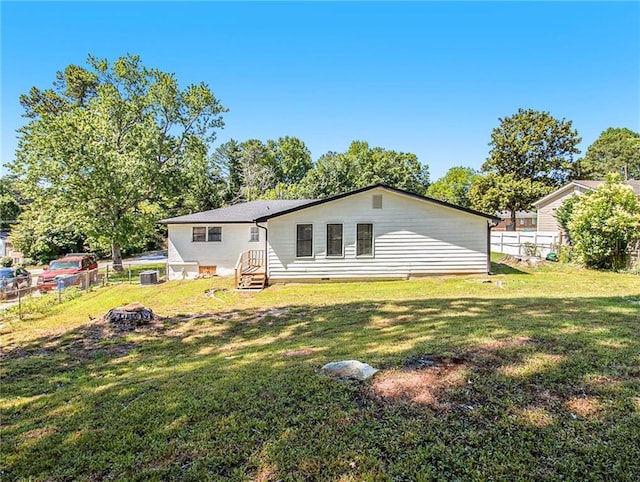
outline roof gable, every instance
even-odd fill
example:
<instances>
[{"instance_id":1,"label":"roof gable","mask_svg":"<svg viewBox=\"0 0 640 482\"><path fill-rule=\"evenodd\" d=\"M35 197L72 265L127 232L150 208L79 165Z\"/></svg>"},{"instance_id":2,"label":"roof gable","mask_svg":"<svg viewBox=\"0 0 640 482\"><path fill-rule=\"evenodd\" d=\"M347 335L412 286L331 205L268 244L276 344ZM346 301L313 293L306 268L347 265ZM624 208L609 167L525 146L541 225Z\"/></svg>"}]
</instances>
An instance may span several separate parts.
<instances>
[{"instance_id":1,"label":"roof gable","mask_svg":"<svg viewBox=\"0 0 640 482\"><path fill-rule=\"evenodd\" d=\"M383 189L394 193L403 195L420 200L480 217L500 223L500 218L473 210L454 205L446 202L430 198L380 183L323 199L311 201L276 213L272 213L255 220L258 222L263 222L269 219L327 203L375 189Z\"/></svg>"},{"instance_id":2,"label":"roof gable","mask_svg":"<svg viewBox=\"0 0 640 482\"><path fill-rule=\"evenodd\" d=\"M605 184L607 181L595 180L575 180L536 201L532 203L532 205L539 208L544 205L549 201L563 195L573 192L577 188L581 188L592 191ZM625 181L625 183L631 187L636 195L640 197L640 181L634 180Z\"/></svg>"},{"instance_id":3,"label":"roof gable","mask_svg":"<svg viewBox=\"0 0 640 482\"><path fill-rule=\"evenodd\" d=\"M220 224L265 222L269 219L341 199L375 189L382 189L406 196L494 221L499 222L500 218L473 210L454 205L446 202L426 197L380 183L348 192L317 200L265 200L253 201L207 211L161 220L159 224Z\"/></svg>"}]
</instances>

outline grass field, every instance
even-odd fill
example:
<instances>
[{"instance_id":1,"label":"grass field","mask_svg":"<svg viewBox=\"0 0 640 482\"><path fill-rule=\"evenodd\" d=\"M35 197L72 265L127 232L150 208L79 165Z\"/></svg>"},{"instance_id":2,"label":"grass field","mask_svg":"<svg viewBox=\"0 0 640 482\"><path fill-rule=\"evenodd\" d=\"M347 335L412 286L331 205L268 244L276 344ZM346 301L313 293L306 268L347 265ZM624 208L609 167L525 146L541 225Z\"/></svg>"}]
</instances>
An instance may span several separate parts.
<instances>
[{"instance_id":1,"label":"grass field","mask_svg":"<svg viewBox=\"0 0 640 482\"><path fill-rule=\"evenodd\" d=\"M152 287L125 285L106 287L32 313L20 322L7 313L0 331L2 354L0 480L262 480L638 480L640 476L640 276L597 272L555 265L531 269L496 266L496 276L386 282L274 286L262 292L235 292L229 279L171 282ZM128 333L99 320L110 308L134 301L140 301L161 317L157 322ZM356 358L381 370L372 379L362 382L334 380L319 372L326 362Z\"/></svg>"}]
</instances>

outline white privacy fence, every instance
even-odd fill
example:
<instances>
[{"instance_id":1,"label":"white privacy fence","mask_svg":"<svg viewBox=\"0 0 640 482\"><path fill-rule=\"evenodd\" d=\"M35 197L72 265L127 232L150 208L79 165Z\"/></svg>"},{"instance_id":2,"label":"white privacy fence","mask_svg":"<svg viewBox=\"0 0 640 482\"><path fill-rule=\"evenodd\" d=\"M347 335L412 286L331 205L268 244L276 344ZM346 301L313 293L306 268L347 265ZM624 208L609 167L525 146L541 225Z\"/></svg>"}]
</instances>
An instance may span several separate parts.
<instances>
[{"instance_id":1,"label":"white privacy fence","mask_svg":"<svg viewBox=\"0 0 640 482\"><path fill-rule=\"evenodd\" d=\"M533 254L529 250L536 246L536 255L543 257L555 250L560 241L559 233L547 231L530 232L518 231L491 231L491 251L514 255L522 255Z\"/></svg>"}]
</instances>

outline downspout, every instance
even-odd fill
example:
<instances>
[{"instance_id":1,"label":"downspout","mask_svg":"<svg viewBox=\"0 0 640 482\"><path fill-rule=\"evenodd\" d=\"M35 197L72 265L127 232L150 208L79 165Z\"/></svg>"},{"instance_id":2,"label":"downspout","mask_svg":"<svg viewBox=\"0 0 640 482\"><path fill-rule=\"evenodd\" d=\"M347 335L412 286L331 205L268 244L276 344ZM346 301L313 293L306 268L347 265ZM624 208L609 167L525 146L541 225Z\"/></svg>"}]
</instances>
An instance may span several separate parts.
<instances>
[{"instance_id":1,"label":"downspout","mask_svg":"<svg viewBox=\"0 0 640 482\"><path fill-rule=\"evenodd\" d=\"M259 228L264 230L265 236L264 235L265 249L265 257L264 261L265 265L265 286L268 285L268 230L266 226L263 226L259 225L257 221L254 221L255 225Z\"/></svg>"}]
</instances>

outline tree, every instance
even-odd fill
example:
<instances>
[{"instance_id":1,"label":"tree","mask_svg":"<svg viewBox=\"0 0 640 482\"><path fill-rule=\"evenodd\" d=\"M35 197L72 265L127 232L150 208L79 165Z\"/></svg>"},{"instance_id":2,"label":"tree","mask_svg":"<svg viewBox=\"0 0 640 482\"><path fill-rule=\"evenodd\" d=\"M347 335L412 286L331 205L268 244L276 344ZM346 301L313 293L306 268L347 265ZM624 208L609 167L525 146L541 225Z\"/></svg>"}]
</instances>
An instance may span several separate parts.
<instances>
[{"instance_id":1,"label":"tree","mask_svg":"<svg viewBox=\"0 0 640 482\"><path fill-rule=\"evenodd\" d=\"M469 191L469 198L471 206L476 210L487 213L493 213L506 210L510 211L511 215L510 229L515 231L515 213L519 211L525 211L530 208L532 200L539 199L549 192L548 187L542 183L528 179L519 179L513 174L500 175L495 173L491 173L476 178Z\"/></svg>"},{"instance_id":2,"label":"tree","mask_svg":"<svg viewBox=\"0 0 640 482\"><path fill-rule=\"evenodd\" d=\"M83 228L82 221L77 219L65 209L59 209L57 205L43 203L38 209L27 209L20 215L19 222L13 226L11 236L13 244L27 257L37 260L42 263L47 262L69 252L81 252L86 250L85 237L82 233Z\"/></svg>"},{"instance_id":3,"label":"tree","mask_svg":"<svg viewBox=\"0 0 640 482\"><path fill-rule=\"evenodd\" d=\"M269 140L267 143L267 148L271 154L269 160L273 167L273 171L278 182L287 185L299 183L313 165L310 152L303 141L295 137L280 137L277 141Z\"/></svg>"},{"instance_id":4,"label":"tree","mask_svg":"<svg viewBox=\"0 0 640 482\"><path fill-rule=\"evenodd\" d=\"M580 153L576 146L581 140L576 131L571 129L572 121L557 120L547 112L519 109L515 115L500 120L500 125L492 130L490 158L482 165L482 171L492 175L490 179L480 180L475 191L476 207L482 206L490 212L507 210L511 212L511 228L515 230L516 211L531 209L531 203L571 179L575 173L576 165L572 155ZM494 193L483 195L482 186L486 183L494 187L499 185L509 190L509 195L499 196ZM518 186L517 191L513 189L512 182Z\"/></svg>"},{"instance_id":5,"label":"tree","mask_svg":"<svg viewBox=\"0 0 640 482\"><path fill-rule=\"evenodd\" d=\"M31 122L19 130L19 142L13 170L22 180L34 202L31 209L38 209L48 203L58 206L82 221L83 234L95 244L110 244L115 268L121 267L121 249L133 239L155 231L160 202L173 194L188 177L186 165L190 156L189 149L211 143L215 137L215 130L223 126L221 115L225 110L204 83L180 89L174 75L142 66L138 56L125 56L112 63L89 56L87 69L71 66L59 75L53 89L43 92L33 89L20 99Z\"/></svg>"},{"instance_id":6,"label":"tree","mask_svg":"<svg viewBox=\"0 0 640 482\"><path fill-rule=\"evenodd\" d=\"M624 179L633 179L640 180L640 134L625 128L609 128L602 132L598 139L588 147L585 157L580 162L580 177L584 179L592 179L601 180L609 173L620 173Z\"/></svg>"},{"instance_id":7,"label":"tree","mask_svg":"<svg viewBox=\"0 0 640 482\"><path fill-rule=\"evenodd\" d=\"M192 212L206 211L223 206L227 186L221 168L216 161L215 156L207 157L207 146L199 139L195 138L190 140L193 144L185 152L185 171L186 181L174 183L183 192L175 192L173 199L181 200L183 205L178 207L181 211ZM184 186L189 186L185 190Z\"/></svg>"},{"instance_id":8,"label":"tree","mask_svg":"<svg viewBox=\"0 0 640 482\"><path fill-rule=\"evenodd\" d=\"M251 139L244 142L240 145L241 156L240 161L240 169L242 182L239 200L248 201L258 200L265 191L274 187L277 181L276 169L272 157L272 153L262 141L255 139Z\"/></svg>"},{"instance_id":9,"label":"tree","mask_svg":"<svg viewBox=\"0 0 640 482\"><path fill-rule=\"evenodd\" d=\"M467 208L471 207L471 202L469 196L469 191L474 182L479 176L475 170L467 167L458 166L449 169L445 175L434 183L430 184L427 190L427 196L459 206Z\"/></svg>"},{"instance_id":10,"label":"tree","mask_svg":"<svg viewBox=\"0 0 640 482\"><path fill-rule=\"evenodd\" d=\"M16 186L16 181L8 176L4 176L0 178L0 230L6 230L17 221L19 215L22 209L21 204L23 202Z\"/></svg>"},{"instance_id":11,"label":"tree","mask_svg":"<svg viewBox=\"0 0 640 482\"><path fill-rule=\"evenodd\" d=\"M608 175L606 184L599 186L597 190L583 195L573 206L573 212L569 226L570 237L581 261L590 267L610 269L619 269L624 268L628 259L628 249L636 243L640 237L640 202L630 186L622 183L619 175Z\"/></svg>"},{"instance_id":12,"label":"tree","mask_svg":"<svg viewBox=\"0 0 640 482\"><path fill-rule=\"evenodd\" d=\"M300 189L298 193L301 197L314 198L322 198L379 183L385 184L419 194L424 194L429 184L428 166L422 165L414 154L398 152L377 147L371 148L368 143L361 141L354 141L345 153L329 152L321 157L314 168L310 170L300 183Z\"/></svg>"},{"instance_id":13,"label":"tree","mask_svg":"<svg viewBox=\"0 0 640 482\"><path fill-rule=\"evenodd\" d=\"M221 176L226 184L223 195L224 202L232 204L239 201L242 184L242 151L239 144L236 140L232 139L216 148L211 160L216 169L221 173Z\"/></svg>"}]
</instances>

